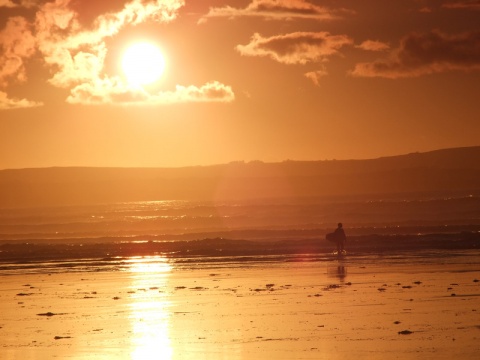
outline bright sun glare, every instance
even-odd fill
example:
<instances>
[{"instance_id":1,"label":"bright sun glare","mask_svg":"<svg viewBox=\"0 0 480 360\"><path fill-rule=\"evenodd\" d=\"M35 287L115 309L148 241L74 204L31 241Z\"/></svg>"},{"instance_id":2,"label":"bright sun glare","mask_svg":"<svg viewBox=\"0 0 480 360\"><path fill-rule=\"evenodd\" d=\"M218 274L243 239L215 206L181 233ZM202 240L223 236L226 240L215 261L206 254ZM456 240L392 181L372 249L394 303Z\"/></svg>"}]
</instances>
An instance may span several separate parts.
<instances>
[{"instance_id":1,"label":"bright sun glare","mask_svg":"<svg viewBox=\"0 0 480 360\"><path fill-rule=\"evenodd\" d=\"M165 65L165 61L161 50L155 45L148 43L136 43L127 48L122 59L122 67L129 84L133 86L140 86L152 83L158 80L164 71Z\"/></svg>"}]
</instances>

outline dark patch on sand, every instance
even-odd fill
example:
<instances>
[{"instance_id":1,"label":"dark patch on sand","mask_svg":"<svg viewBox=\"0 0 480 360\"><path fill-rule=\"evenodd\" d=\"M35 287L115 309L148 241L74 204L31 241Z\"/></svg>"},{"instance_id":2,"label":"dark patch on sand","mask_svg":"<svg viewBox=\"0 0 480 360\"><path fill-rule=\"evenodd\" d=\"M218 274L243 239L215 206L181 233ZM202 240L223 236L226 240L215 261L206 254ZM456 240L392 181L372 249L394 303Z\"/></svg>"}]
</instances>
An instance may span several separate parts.
<instances>
[{"instance_id":1,"label":"dark patch on sand","mask_svg":"<svg viewBox=\"0 0 480 360\"><path fill-rule=\"evenodd\" d=\"M65 339L69 339L72 337L70 336L55 336L54 339L56 340Z\"/></svg>"},{"instance_id":2,"label":"dark patch on sand","mask_svg":"<svg viewBox=\"0 0 480 360\"><path fill-rule=\"evenodd\" d=\"M35 315L40 316L50 317L60 315L64 315L67 313L59 313L48 312L44 313L39 313Z\"/></svg>"}]
</instances>

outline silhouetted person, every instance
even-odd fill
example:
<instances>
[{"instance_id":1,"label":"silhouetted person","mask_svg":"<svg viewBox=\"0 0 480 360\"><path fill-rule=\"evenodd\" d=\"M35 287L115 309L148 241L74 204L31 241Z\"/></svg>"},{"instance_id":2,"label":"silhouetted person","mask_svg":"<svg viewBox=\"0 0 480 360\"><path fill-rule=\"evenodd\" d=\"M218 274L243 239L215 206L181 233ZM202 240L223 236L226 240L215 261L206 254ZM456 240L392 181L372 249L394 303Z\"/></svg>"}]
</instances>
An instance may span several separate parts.
<instances>
[{"instance_id":1,"label":"silhouetted person","mask_svg":"<svg viewBox=\"0 0 480 360\"><path fill-rule=\"evenodd\" d=\"M337 228L334 232L334 239L336 243L337 248L337 252L339 255L344 253L345 251L346 237L343 227L342 223L338 223L338 227Z\"/></svg>"}]
</instances>

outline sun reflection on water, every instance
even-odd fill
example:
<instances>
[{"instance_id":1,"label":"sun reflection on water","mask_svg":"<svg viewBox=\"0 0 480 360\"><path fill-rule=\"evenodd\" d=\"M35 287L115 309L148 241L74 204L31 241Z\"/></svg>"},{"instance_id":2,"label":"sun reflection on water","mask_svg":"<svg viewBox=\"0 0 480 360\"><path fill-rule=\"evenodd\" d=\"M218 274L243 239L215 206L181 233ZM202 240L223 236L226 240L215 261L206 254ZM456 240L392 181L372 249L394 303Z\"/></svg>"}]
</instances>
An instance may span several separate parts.
<instances>
[{"instance_id":1,"label":"sun reflection on water","mask_svg":"<svg viewBox=\"0 0 480 360\"><path fill-rule=\"evenodd\" d=\"M139 360L150 359L164 359L168 360L172 359L173 351L170 335L170 313L171 302L166 291L172 266L169 264L167 259L160 256L154 256L152 257L140 257L132 258L127 261L128 265L128 271L132 273L130 313L129 317L131 322L132 331L131 340L132 349L131 354L131 359Z\"/></svg>"}]
</instances>

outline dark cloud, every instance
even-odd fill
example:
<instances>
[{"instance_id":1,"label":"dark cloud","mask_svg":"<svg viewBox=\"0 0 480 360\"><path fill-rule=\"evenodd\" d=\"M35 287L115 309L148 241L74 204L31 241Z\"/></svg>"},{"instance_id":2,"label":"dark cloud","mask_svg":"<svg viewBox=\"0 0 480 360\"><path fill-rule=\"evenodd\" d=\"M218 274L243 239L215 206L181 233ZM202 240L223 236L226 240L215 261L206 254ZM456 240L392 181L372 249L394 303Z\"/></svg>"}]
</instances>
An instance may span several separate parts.
<instances>
[{"instance_id":1,"label":"dark cloud","mask_svg":"<svg viewBox=\"0 0 480 360\"><path fill-rule=\"evenodd\" d=\"M431 32L421 34L413 33L403 38L399 48L394 50L389 58L382 59L369 63L365 63L357 64L351 74L355 76L395 78L420 76L422 75L457 70L469 71L480 70L480 31L475 31L453 35L449 35L436 30Z\"/></svg>"}]
</instances>

